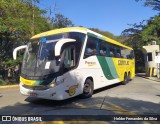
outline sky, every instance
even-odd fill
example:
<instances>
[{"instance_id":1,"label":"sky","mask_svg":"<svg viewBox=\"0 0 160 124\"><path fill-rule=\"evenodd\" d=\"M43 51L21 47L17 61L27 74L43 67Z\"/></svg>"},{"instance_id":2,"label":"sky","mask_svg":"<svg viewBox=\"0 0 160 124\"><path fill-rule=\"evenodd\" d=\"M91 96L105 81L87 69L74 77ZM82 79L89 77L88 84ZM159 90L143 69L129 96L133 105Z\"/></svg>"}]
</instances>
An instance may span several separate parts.
<instances>
[{"instance_id":1,"label":"sky","mask_svg":"<svg viewBox=\"0 0 160 124\"><path fill-rule=\"evenodd\" d=\"M108 31L113 34L118 36L119 35L120 35L123 30L128 28L131 27L127 24L132 24L142 22L140 21L146 20L153 16L157 14L157 11L155 11L148 7L144 7L142 2L137 2L134 0L40 0L40 2L38 5L41 9L45 9L49 10L49 8L53 8L51 9L52 13L52 17L55 14L60 13L71 20L75 26L82 26L86 28L97 28L104 31ZM55 1L56 3L56 7L54 7L55 5ZM54 8L56 8L55 10L54 12Z\"/></svg>"}]
</instances>

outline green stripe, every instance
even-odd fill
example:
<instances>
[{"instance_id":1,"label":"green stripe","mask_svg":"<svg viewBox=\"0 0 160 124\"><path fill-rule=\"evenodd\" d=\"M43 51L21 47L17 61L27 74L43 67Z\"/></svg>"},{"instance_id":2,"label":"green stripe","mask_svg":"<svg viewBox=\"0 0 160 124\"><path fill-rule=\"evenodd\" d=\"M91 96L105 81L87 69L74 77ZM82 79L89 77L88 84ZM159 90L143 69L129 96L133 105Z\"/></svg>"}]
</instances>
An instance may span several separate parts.
<instances>
[{"instance_id":1,"label":"green stripe","mask_svg":"<svg viewBox=\"0 0 160 124\"><path fill-rule=\"evenodd\" d=\"M118 78L118 75L116 69L114 65L113 59L110 57L105 57L106 60L109 66L109 71L110 69L111 74L114 78Z\"/></svg>"},{"instance_id":2,"label":"green stripe","mask_svg":"<svg viewBox=\"0 0 160 124\"><path fill-rule=\"evenodd\" d=\"M112 80L113 79L118 78L118 76L113 62L112 58L109 57L97 56L97 58L99 62L105 76L108 80Z\"/></svg>"},{"instance_id":3,"label":"green stripe","mask_svg":"<svg viewBox=\"0 0 160 124\"><path fill-rule=\"evenodd\" d=\"M53 78L45 80L36 80L34 83L35 86L43 85L47 85L51 83L53 80Z\"/></svg>"}]
</instances>

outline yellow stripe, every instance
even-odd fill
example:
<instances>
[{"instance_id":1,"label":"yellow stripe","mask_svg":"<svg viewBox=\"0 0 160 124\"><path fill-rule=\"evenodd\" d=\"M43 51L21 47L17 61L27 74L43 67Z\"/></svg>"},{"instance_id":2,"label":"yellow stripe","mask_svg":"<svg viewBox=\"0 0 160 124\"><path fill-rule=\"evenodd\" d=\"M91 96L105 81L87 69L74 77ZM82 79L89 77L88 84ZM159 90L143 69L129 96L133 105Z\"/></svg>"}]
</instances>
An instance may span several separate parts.
<instances>
[{"instance_id":1,"label":"yellow stripe","mask_svg":"<svg viewBox=\"0 0 160 124\"><path fill-rule=\"evenodd\" d=\"M133 50L132 48L124 45L119 42L116 41L105 36L102 36L102 38L103 38L108 42L115 44L119 46L121 46L128 49Z\"/></svg>"},{"instance_id":2,"label":"yellow stripe","mask_svg":"<svg viewBox=\"0 0 160 124\"><path fill-rule=\"evenodd\" d=\"M20 76L20 80L23 84L31 86L33 86L36 81L37 80L30 80L24 79L24 78Z\"/></svg>"},{"instance_id":3,"label":"yellow stripe","mask_svg":"<svg viewBox=\"0 0 160 124\"><path fill-rule=\"evenodd\" d=\"M82 27L71 27L69 28L65 28L57 29L45 32L38 34L32 37L31 39L37 38L45 36L53 35L56 34L63 33L71 31L72 31L76 30L74 31L79 30L86 31L87 33L87 29ZM102 38L106 40L108 42L121 46L127 48L131 50L134 50L132 48L124 45L119 42L116 41L107 37L102 35Z\"/></svg>"},{"instance_id":4,"label":"yellow stripe","mask_svg":"<svg viewBox=\"0 0 160 124\"><path fill-rule=\"evenodd\" d=\"M68 32L74 30L72 31L76 30L80 30L87 31L87 29L82 27L72 27L70 28L65 28L57 29L45 32L38 34L32 37L31 39L38 38L40 37L52 35L62 33Z\"/></svg>"}]
</instances>

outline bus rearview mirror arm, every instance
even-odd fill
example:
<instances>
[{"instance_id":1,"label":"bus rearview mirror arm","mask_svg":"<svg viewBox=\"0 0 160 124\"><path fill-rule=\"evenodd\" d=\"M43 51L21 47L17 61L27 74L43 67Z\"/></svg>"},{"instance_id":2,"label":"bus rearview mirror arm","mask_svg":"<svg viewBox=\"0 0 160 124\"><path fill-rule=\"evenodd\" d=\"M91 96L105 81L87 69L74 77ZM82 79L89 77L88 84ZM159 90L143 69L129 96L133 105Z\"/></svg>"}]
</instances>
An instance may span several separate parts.
<instances>
[{"instance_id":1,"label":"bus rearview mirror arm","mask_svg":"<svg viewBox=\"0 0 160 124\"><path fill-rule=\"evenodd\" d=\"M21 45L23 46L16 47L13 52L13 59L16 60L17 56L17 51L24 49L28 48L27 47L27 45Z\"/></svg>"},{"instance_id":2,"label":"bus rearview mirror arm","mask_svg":"<svg viewBox=\"0 0 160 124\"><path fill-rule=\"evenodd\" d=\"M72 42L76 42L76 40L75 39L65 38L66 39L62 39L57 42L55 46L55 54L56 58L58 56L60 56L61 49L64 44L67 43Z\"/></svg>"}]
</instances>

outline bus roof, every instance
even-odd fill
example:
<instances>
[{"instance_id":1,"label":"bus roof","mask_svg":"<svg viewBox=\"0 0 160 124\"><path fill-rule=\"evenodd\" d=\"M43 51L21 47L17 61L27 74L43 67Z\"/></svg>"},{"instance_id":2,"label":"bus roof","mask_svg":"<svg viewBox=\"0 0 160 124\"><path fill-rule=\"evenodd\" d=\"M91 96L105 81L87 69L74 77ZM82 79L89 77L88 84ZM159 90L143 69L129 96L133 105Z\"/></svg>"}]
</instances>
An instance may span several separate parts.
<instances>
[{"instance_id":1,"label":"bus roof","mask_svg":"<svg viewBox=\"0 0 160 124\"><path fill-rule=\"evenodd\" d=\"M64 28L56 29L41 33L36 35L31 38L32 39L38 38L51 35L56 34L68 32L74 32L72 31L77 32L79 32L87 34L88 33L92 35L93 35L93 36L106 41L122 47L133 50L132 48L122 44L122 43L116 41L112 39L107 37L95 32L90 30L86 28L80 27L70 27L68 28Z\"/></svg>"}]
</instances>

